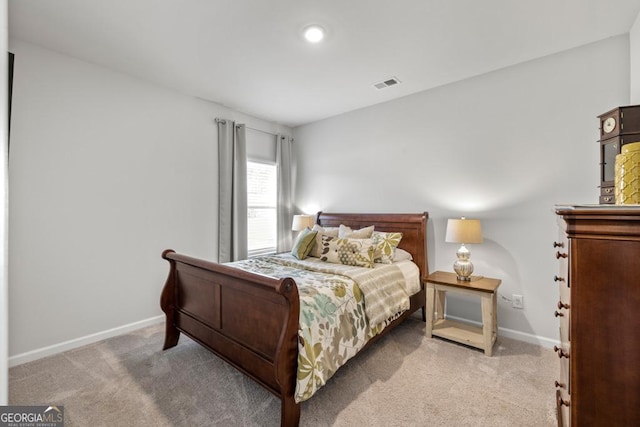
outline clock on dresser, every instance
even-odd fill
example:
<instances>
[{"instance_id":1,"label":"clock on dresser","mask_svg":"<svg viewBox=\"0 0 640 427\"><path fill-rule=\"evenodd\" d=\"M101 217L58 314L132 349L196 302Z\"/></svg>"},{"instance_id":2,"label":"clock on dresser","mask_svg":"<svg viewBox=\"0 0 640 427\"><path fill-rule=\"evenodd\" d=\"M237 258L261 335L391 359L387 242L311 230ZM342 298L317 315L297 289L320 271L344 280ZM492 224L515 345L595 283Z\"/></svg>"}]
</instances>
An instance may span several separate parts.
<instances>
[{"instance_id":1,"label":"clock on dresser","mask_svg":"<svg viewBox=\"0 0 640 427\"><path fill-rule=\"evenodd\" d=\"M635 142L640 142L640 105L618 107L599 116L600 130L600 195L599 200L600 204L615 204L614 184L615 173L615 161L616 155L621 153L621 149L623 145Z\"/></svg>"}]
</instances>

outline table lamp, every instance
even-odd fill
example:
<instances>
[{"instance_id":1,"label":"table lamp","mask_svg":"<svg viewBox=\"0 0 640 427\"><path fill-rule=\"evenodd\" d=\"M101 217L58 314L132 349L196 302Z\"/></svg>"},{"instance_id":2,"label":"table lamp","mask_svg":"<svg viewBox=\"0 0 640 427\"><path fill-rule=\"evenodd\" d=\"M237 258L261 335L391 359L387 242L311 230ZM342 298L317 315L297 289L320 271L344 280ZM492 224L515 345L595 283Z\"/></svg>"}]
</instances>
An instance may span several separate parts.
<instances>
[{"instance_id":1,"label":"table lamp","mask_svg":"<svg viewBox=\"0 0 640 427\"><path fill-rule=\"evenodd\" d=\"M453 264L454 270L457 274L457 280L465 281L469 281L474 268L470 260L470 251L466 248L465 244L482 243L482 234L480 220L476 219L467 219L463 217L460 219L448 219L446 233L445 241L452 243L460 243L461 245L456 253L458 260Z\"/></svg>"},{"instance_id":2,"label":"table lamp","mask_svg":"<svg viewBox=\"0 0 640 427\"><path fill-rule=\"evenodd\" d=\"M293 219L292 228L293 231L301 231L307 227L312 228L315 222L315 215L294 215Z\"/></svg>"}]
</instances>

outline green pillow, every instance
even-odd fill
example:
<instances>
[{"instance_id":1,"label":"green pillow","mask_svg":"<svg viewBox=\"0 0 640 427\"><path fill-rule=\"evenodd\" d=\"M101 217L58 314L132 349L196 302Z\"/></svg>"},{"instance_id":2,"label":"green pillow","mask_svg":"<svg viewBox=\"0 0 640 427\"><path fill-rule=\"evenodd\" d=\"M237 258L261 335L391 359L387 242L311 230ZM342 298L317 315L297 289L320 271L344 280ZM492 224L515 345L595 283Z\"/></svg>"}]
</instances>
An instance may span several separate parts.
<instances>
[{"instance_id":1,"label":"green pillow","mask_svg":"<svg viewBox=\"0 0 640 427\"><path fill-rule=\"evenodd\" d=\"M299 234L291 251L291 254L298 259L302 260L307 257L313 246L315 242L315 238L317 234L317 231L313 231L307 227L299 233Z\"/></svg>"}]
</instances>

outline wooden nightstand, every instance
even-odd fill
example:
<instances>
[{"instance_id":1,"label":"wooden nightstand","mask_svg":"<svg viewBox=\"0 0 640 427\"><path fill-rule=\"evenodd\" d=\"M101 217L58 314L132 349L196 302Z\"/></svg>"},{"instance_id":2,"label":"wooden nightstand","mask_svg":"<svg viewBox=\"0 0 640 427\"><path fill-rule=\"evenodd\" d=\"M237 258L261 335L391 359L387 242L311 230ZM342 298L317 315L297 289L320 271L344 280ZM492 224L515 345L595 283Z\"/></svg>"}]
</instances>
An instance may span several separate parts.
<instances>
[{"instance_id":1,"label":"wooden nightstand","mask_svg":"<svg viewBox=\"0 0 640 427\"><path fill-rule=\"evenodd\" d=\"M458 281L455 273L437 271L426 277L426 296L427 318L426 333L429 338L436 336L478 348L483 349L486 356L491 356L493 345L497 338L497 290L502 280L475 276L472 276L471 281ZM444 318L444 309L446 292L454 292L481 297L482 313L482 328Z\"/></svg>"}]
</instances>

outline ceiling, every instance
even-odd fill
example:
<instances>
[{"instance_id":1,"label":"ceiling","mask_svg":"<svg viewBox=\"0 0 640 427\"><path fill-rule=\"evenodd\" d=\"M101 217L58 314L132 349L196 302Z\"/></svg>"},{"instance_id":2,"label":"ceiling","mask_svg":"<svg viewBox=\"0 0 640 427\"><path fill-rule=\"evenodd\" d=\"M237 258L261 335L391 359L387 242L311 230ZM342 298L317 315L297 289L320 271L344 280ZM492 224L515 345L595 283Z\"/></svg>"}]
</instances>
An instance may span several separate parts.
<instances>
[{"instance_id":1,"label":"ceiling","mask_svg":"<svg viewBox=\"0 0 640 427\"><path fill-rule=\"evenodd\" d=\"M212 101L247 114L293 127L435 87L614 36L628 33L640 11L640 0L393 0L9 0L9 37L20 39L174 89L182 93ZM314 45L303 41L302 30L311 22L324 26L328 33L324 41ZM402 83L379 91L371 85L396 76Z\"/></svg>"}]
</instances>

